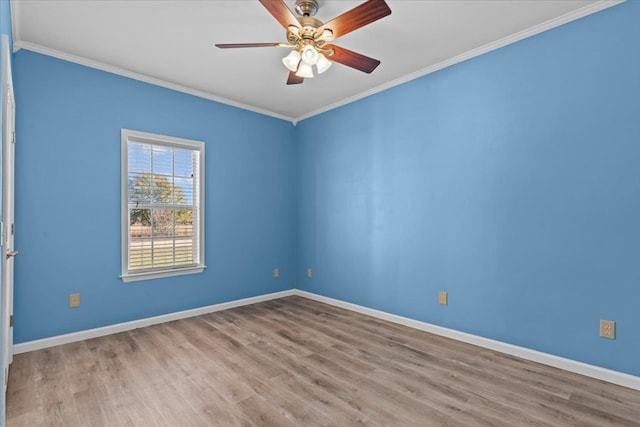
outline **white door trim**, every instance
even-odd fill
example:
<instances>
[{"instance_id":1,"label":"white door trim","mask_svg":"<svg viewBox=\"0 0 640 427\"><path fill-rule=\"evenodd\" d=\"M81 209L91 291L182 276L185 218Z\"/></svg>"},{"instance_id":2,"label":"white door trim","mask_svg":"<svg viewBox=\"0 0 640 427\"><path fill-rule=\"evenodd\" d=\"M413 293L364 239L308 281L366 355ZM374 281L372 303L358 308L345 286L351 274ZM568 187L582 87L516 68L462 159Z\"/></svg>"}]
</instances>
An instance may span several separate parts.
<instances>
[{"instance_id":1,"label":"white door trim","mask_svg":"<svg viewBox=\"0 0 640 427\"><path fill-rule=\"evenodd\" d=\"M10 322L13 312L13 254L8 259L6 254L13 250L13 203L14 199L13 174L14 166L13 162L15 134L15 101L12 81L10 53L8 35L2 35L2 55L3 61L1 87L2 97L2 136L1 178L2 198L2 222L0 228L0 243L2 247L0 254L2 265L1 278L2 310L2 330L1 334L2 346L2 397L3 406L6 401L6 390L9 366L13 358L13 329ZM4 426L4 418L0 422Z\"/></svg>"}]
</instances>

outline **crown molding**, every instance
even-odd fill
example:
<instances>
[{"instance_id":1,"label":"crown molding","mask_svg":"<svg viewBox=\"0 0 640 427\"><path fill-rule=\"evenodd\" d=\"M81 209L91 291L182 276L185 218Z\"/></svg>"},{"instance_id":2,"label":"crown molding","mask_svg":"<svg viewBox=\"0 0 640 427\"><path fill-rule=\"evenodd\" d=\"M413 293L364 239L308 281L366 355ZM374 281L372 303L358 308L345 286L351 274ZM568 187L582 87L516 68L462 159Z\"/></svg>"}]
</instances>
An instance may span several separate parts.
<instances>
[{"instance_id":1,"label":"crown molding","mask_svg":"<svg viewBox=\"0 0 640 427\"><path fill-rule=\"evenodd\" d=\"M301 121L351 103L424 76L473 58L546 31L611 7L625 2L627 0L601 0L594 3L521 31L448 59L373 88L297 117L293 120L294 124Z\"/></svg>"},{"instance_id":2,"label":"crown molding","mask_svg":"<svg viewBox=\"0 0 640 427\"><path fill-rule=\"evenodd\" d=\"M291 122L294 122L294 118L253 106L235 101L203 91L167 81L100 62L53 49L29 42L14 39L14 51L21 49L27 50L70 62L129 78L162 87L209 100L234 107Z\"/></svg>"},{"instance_id":3,"label":"crown molding","mask_svg":"<svg viewBox=\"0 0 640 427\"><path fill-rule=\"evenodd\" d=\"M340 107L446 68L554 28L625 2L627 0L600 0L589 5L482 46L468 51L446 60L401 77L344 99L296 117L287 116L272 111L235 101L203 91L124 69L29 42L20 40L19 19L19 2L10 1L14 52L21 48L92 68L181 92L227 105L265 115L290 122L295 126L301 121Z\"/></svg>"}]
</instances>

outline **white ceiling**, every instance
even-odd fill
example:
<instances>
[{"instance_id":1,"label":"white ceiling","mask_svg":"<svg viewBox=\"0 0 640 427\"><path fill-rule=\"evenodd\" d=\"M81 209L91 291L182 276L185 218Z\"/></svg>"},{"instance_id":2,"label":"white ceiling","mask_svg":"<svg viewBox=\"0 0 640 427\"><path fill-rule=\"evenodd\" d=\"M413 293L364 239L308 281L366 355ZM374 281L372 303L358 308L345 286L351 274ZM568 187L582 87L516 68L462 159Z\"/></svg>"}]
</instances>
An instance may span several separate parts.
<instances>
[{"instance_id":1,"label":"white ceiling","mask_svg":"<svg viewBox=\"0 0 640 427\"><path fill-rule=\"evenodd\" d=\"M217 49L213 43L285 42L285 31L257 0L211 1L127 0L12 0L14 46L48 54L289 120L294 122L523 38L618 3L614 1L494 0L444 1L388 0L391 15L338 39L335 44L380 60L382 64L370 75L336 64L324 74L294 86L285 85L288 73L280 59L289 52L281 48ZM315 17L325 22L358 5L363 1L338 1L320 0L320 8ZM286 0L292 10L294 0Z\"/></svg>"}]
</instances>

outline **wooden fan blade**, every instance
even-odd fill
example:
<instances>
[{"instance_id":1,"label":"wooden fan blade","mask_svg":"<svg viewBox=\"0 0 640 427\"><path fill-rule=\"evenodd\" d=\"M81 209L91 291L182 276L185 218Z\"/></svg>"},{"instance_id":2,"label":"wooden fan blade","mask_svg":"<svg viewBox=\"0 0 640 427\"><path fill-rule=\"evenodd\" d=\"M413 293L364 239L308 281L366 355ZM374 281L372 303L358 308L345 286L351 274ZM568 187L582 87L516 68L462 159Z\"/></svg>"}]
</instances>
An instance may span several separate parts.
<instances>
[{"instance_id":1,"label":"wooden fan blade","mask_svg":"<svg viewBox=\"0 0 640 427\"><path fill-rule=\"evenodd\" d=\"M327 57L329 60L334 61L358 70L367 73L371 73L380 63L380 61L366 56L350 50L333 45L326 45L322 49L333 50L333 55Z\"/></svg>"},{"instance_id":2,"label":"wooden fan blade","mask_svg":"<svg viewBox=\"0 0 640 427\"><path fill-rule=\"evenodd\" d=\"M278 47L283 43L238 43L236 44L215 44L216 47L224 49L231 48L240 48L263 47Z\"/></svg>"},{"instance_id":3,"label":"wooden fan blade","mask_svg":"<svg viewBox=\"0 0 640 427\"><path fill-rule=\"evenodd\" d=\"M300 24L294 15L283 0L259 0L261 4L265 7L280 24L288 31L290 26L295 26L296 28L300 28Z\"/></svg>"},{"instance_id":4,"label":"wooden fan blade","mask_svg":"<svg viewBox=\"0 0 640 427\"><path fill-rule=\"evenodd\" d=\"M290 71L287 82L287 86L288 85L300 84L303 83L304 79L303 77L300 77L295 74L295 72L291 71Z\"/></svg>"},{"instance_id":5,"label":"wooden fan blade","mask_svg":"<svg viewBox=\"0 0 640 427\"><path fill-rule=\"evenodd\" d=\"M328 22L323 25L316 30L316 34L321 35L327 29L332 31L332 35L327 37L323 37L322 40L330 41L342 36L391 14L391 10L384 0L368 0L368 1L350 10Z\"/></svg>"}]
</instances>

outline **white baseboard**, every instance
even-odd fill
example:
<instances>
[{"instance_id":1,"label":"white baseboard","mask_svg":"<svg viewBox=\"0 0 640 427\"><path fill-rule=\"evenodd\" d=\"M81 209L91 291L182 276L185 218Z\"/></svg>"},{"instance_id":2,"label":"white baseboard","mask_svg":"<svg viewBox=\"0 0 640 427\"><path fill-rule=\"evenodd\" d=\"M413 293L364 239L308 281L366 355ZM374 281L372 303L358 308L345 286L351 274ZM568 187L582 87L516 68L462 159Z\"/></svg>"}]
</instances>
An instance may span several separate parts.
<instances>
[{"instance_id":1,"label":"white baseboard","mask_svg":"<svg viewBox=\"0 0 640 427\"><path fill-rule=\"evenodd\" d=\"M474 345L550 366L633 389L640 390L640 377L615 371L557 356L502 342L478 336L404 317L331 298L300 290L296 290L294 294L303 297L388 321Z\"/></svg>"},{"instance_id":2,"label":"white baseboard","mask_svg":"<svg viewBox=\"0 0 640 427\"><path fill-rule=\"evenodd\" d=\"M14 354L22 353L83 340L117 333L157 324L201 315L232 308L295 295L349 310L438 335L464 342L579 374L605 381L640 391L640 377L627 374L510 344L478 336L369 308L355 304L296 289L284 291L212 305L103 327L56 336L17 344L13 346Z\"/></svg>"},{"instance_id":3,"label":"white baseboard","mask_svg":"<svg viewBox=\"0 0 640 427\"><path fill-rule=\"evenodd\" d=\"M66 334L17 344L13 345L13 353L18 354L74 342L108 335L144 327L171 321L192 317L242 306L290 296L296 294L295 290L288 290L223 303L147 318Z\"/></svg>"}]
</instances>

